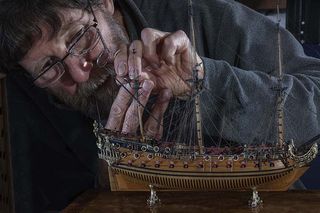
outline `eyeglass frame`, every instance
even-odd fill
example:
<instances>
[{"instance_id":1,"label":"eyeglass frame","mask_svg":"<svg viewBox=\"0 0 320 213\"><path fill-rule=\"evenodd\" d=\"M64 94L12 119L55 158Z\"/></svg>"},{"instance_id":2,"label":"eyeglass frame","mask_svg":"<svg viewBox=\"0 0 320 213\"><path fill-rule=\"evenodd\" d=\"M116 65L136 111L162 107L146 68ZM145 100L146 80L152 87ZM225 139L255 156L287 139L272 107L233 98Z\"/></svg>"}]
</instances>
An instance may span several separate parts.
<instances>
[{"instance_id":1,"label":"eyeglass frame","mask_svg":"<svg viewBox=\"0 0 320 213\"><path fill-rule=\"evenodd\" d=\"M53 67L57 65L59 63L61 64L63 68L63 72L61 72L60 76L54 81L43 87L41 88L45 88L47 87L53 83L59 80L65 72L66 70L64 60L70 55L80 56L81 57L93 49L89 49L88 50L81 54L72 54L72 50L75 46L83 37L88 30L92 27L94 27L98 35L99 39L102 43L103 45L103 49L99 54L96 60L97 64L100 65L99 61L102 55L106 52L109 54L109 50L104 40L98 27L97 28L98 22L90 2L90 0L88 0L88 4L91 14L92 12L93 18L93 24L85 28L84 26L80 31L84 30L83 31L80 35L76 37L74 42L73 40L71 43L72 45L67 49L67 53L66 54L63 58L56 61L44 70L40 72L37 76L32 79L33 84ZM93 48L96 46L94 44ZM103 63L102 67L105 65Z\"/></svg>"}]
</instances>

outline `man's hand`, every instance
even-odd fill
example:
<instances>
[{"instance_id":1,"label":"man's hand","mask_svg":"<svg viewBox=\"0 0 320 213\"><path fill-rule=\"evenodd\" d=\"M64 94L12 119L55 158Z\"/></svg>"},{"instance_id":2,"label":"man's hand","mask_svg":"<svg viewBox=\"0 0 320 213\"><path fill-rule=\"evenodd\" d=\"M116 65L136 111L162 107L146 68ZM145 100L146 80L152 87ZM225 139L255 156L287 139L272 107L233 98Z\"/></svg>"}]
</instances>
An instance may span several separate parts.
<instances>
[{"instance_id":1,"label":"man's hand","mask_svg":"<svg viewBox=\"0 0 320 213\"><path fill-rule=\"evenodd\" d=\"M138 128L139 124L138 107L142 115L143 108L147 103L151 93L158 93L158 98L152 109L148 119L144 124L144 128L147 136L159 139L161 138L163 129L162 127L163 117L172 96L185 96L191 92L191 88L188 82L193 79L193 71L195 64L203 64L200 58L194 51L188 38L183 31L178 31L174 33L169 33L163 32L149 28L142 30L141 41L133 41L129 47L122 45L115 55L114 62L115 70L117 75L115 80L126 87L122 86L112 106L106 128L111 130L134 134ZM198 78L202 80L204 73L201 65L197 76ZM138 101L131 98L138 89ZM133 89L133 86L139 84L139 88Z\"/></svg>"},{"instance_id":2,"label":"man's hand","mask_svg":"<svg viewBox=\"0 0 320 213\"><path fill-rule=\"evenodd\" d=\"M115 58L115 68L118 80L123 82L129 78L134 80L134 76L138 76L140 80L145 79L149 79L153 81L155 85L152 93L157 93L163 89L170 89L174 96L184 96L191 92L190 84L187 82L193 79L193 69L198 64L200 68L197 77L202 80L204 73L201 59L194 50L188 37L183 31L179 31L172 33L164 32L149 28L145 28L141 33L141 41L134 41L130 47L134 46L138 56L133 60L129 51L129 54L126 46L122 46L118 51ZM138 65L141 69L136 69ZM139 72L134 73L134 70Z\"/></svg>"},{"instance_id":3,"label":"man's hand","mask_svg":"<svg viewBox=\"0 0 320 213\"><path fill-rule=\"evenodd\" d=\"M122 85L114 102L110 111L109 117L105 128L114 131L121 131L122 133L135 134L139 126L139 112L141 116L147 103L150 95L155 85L148 75L145 75L145 72L142 72L142 43L139 41L135 41L130 45L129 49L123 47L121 54L116 54L115 61L115 67L118 73L124 72L127 73L126 78L116 77L117 82ZM163 121L163 117L172 96L170 89L160 89L158 95L157 100L152 108L148 118L144 125L145 135L152 138L161 139L163 130L162 125Z\"/></svg>"},{"instance_id":4,"label":"man's hand","mask_svg":"<svg viewBox=\"0 0 320 213\"><path fill-rule=\"evenodd\" d=\"M152 90L154 86L153 82L149 80L146 80L141 83L141 86L138 91L139 95L137 99L132 98L135 92L131 85L127 84L121 87L115 100L111 108L107 123L105 128L114 131L119 131L123 133L130 134L136 134L137 130L139 126L139 113L143 114L143 108L147 103ZM167 108L172 95L170 90L161 90L159 94L156 102L152 108L149 117L144 125L145 135L151 138L161 139L162 135L163 128L162 127L164 114Z\"/></svg>"}]
</instances>

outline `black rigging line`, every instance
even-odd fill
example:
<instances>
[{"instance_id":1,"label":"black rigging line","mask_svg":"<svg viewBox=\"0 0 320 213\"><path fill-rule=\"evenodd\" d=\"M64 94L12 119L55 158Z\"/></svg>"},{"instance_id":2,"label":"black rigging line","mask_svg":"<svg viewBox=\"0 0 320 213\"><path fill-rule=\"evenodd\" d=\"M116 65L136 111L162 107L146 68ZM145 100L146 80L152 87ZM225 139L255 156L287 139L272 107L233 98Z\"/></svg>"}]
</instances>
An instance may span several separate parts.
<instances>
[{"instance_id":1,"label":"black rigging line","mask_svg":"<svg viewBox=\"0 0 320 213\"><path fill-rule=\"evenodd\" d=\"M113 71L108 69L109 74L110 74L117 83L128 92L135 101L137 101L138 104L143 108L146 113L156 121L158 122L160 126L164 126L161 124L161 120L160 122L156 117L152 115L150 111L146 108L144 106L139 100L140 99L136 98L134 94L128 89L127 89L125 85L115 77L115 73L113 73Z\"/></svg>"}]
</instances>

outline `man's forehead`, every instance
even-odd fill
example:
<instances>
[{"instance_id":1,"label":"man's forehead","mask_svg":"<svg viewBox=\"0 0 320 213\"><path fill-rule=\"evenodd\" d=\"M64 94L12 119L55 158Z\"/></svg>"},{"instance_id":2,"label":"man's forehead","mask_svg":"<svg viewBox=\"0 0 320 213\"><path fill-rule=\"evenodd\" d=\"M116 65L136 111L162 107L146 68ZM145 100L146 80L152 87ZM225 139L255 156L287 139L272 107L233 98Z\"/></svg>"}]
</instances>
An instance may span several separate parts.
<instances>
[{"instance_id":1,"label":"man's forehead","mask_svg":"<svg viewBox=\"0 0 320 213\"><path fill-rule=\"evenodd\" d=\"M23 65L28 65L28 70L34 70L36 63L43 58L46 57L46 51L51 47L45 48L42 47L47 47L48 43L54 42L63 37L69 32L72 27L78 25L83 24L88 22L88 14L82 10L76 9L65 9L59 11L59 16L61 20L61 26L56 33L53 33L52 27L45 23L40 25L40 29L42 33L40 39L36 39L31 48L19 63Z\"/></svg>"},{"instance_id":2,"label":"man's forehead","mask_svg":"<svg viewBox=\"0 0 320 213\"><path fill-rule=\"evenodd\" d=\"M68 31L68 30L72 25L76 24L81 23L86 20L87 20L87 14L84 10L76 9L65 9L67 10L63 10L60 15L62 23L61 23L62 25L60 31L61 32L63 32Z\"/></svg>"}]
</instances>

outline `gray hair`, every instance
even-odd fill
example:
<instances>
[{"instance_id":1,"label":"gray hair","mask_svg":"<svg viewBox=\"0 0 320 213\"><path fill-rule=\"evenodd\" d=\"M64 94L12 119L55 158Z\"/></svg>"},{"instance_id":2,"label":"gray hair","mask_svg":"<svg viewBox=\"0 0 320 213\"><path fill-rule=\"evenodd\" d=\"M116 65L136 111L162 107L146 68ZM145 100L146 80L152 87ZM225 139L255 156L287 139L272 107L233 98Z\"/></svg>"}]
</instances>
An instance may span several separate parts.
<instances>
[{"instance_id":1,"label":"gray hair","mask_svg":"<svg viewBox=\"0 0 320 213\"><path fill-rule=\"evenodd\" d=\"M50 36L53 37L60 30L62 21L58 11L63 8L88 10L88 0L0 0L0 72L6 72L17 67L19 62L25 55L32 46L34 42L42 36L42 32L40 28L40 24L45 24L51 27ZM101 4L101 0L90 0L91 6L97 6Z\"/></svg>"}]
</instances>

